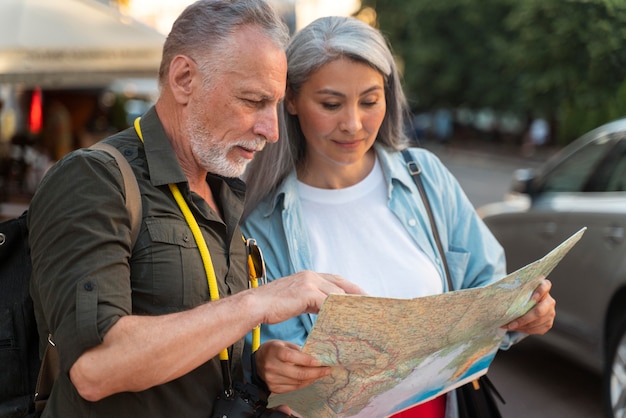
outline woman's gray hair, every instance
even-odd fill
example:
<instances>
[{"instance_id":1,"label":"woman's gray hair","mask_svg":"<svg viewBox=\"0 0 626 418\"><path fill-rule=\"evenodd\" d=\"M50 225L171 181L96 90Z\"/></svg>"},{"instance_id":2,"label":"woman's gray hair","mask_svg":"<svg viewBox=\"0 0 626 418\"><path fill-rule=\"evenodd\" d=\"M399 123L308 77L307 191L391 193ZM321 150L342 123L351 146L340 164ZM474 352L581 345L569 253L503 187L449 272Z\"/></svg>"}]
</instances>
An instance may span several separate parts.
<instances>
[{"instance_id":1,"label":"woman's gray hair","mask_svg":"<svg viewBox=\"0 0 626 418\"><path fill-rule=\"evenodd\" d=\"M231 35L240 27L246 25L254 25L263 29L268 38L283 50L289 41L289 32L287 27L267 1L263 0L199 0L188 6L175 21L163 47L162 59L159 70L159 84L162 88L167 79L171 61L177 55L184 55L196 60L205 76L210 74L211 65L222 65L229 56L228 50L231 46ZM209 59L208 54L217 51Z\"/></svg>"},{"instance_id":2,"label":"woman's gray hair","mask_svg":"<svg viewBox=\"0 0 626 418\"><path fill-rule=\"evenodd\" d=\"M369 65L383 74L386 105L386 113L380 128L376 141L389 148L398 151L407 147L408 140L404 132L404 124L408 109L398 70L388 42L378 30L355 18L332 16L319 18L304 28L295 35L287 48L288 73L287 78L288 89L295 95L299 94L301 87L313 73L324 65L341 58L346 58ZM247 195L244 217L266 196L274 191L286 177L293 170L303 161L306 150L306 142L298 121L297 115L290 115L282 104L279 113L279 120L281 124L280 139L276 144L268 144L262 152L258 154L250 164L246 173Z\"/></svg>"}]
</instances>

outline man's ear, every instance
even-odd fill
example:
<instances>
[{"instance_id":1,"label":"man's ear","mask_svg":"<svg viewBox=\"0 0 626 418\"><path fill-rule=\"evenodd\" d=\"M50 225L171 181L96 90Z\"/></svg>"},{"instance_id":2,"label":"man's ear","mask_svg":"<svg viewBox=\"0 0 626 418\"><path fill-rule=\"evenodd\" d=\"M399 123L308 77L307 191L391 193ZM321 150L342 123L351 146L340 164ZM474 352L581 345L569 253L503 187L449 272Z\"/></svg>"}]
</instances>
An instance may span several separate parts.
<instances>
[{"instance_id":1,"label":"man's ear","mask_svg":"<svg viewBox=\"0 0 626 418\"><path fill-rule=\"evenodd\" d=\"M198 74L198 68L195 62L189 57L182 55L177 55L172 60L170 64L168 80L170 88L175 99L178 103L183 104L187 103L192 92L192 83L194 76Z\"/></svg>"},{"instance_id":2,"label":"man's ear","mask_svg":"<svg viewBox=\"0 0 626 418\"><path fill-rule=\"evenodd\" d=\"M295 104L295 94L292 89L288 86L286 89L285 94L285 101L284 101L287 112L292 115L297 115L297 108Z\"/></svg>"}]
</instances>

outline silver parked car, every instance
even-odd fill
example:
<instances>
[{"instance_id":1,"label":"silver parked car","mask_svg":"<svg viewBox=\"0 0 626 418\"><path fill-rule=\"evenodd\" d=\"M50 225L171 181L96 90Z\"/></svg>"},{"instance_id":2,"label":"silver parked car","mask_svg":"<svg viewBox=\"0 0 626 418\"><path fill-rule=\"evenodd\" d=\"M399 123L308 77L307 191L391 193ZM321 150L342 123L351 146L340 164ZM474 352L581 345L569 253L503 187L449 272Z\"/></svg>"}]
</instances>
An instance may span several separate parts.
<instances>
[{"instance_id":1,"label":"silver parked car","mask_svg":"<svg viewBox=\"0 0 626 418\"><path fill-rule=\"evenodd\" d=\"M552 293L557 302L554 328L545 335L534 338L602 374L603 388L607 417L626 417L626 149L626 118L604 125L586 134L563 149L537 170L526 169L515 172L511 191L503 201L483 206L477 210L505 249L509 271L513 271L541 257L584 225L588 229L580 241L552 272L549 277L553 284Z\"/></svg>"}]
</instances>

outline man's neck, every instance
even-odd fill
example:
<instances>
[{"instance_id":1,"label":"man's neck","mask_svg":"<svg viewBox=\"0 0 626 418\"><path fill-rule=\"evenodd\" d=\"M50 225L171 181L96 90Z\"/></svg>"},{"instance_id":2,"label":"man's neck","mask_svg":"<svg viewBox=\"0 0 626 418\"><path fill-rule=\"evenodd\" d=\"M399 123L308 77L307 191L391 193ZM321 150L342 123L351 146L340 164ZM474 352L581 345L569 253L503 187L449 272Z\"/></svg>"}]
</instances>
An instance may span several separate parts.
<instances>
[{"instance_id":1,"label":"man's neck","mask_svg":"<svg viewBox=\"0 0 626 418\"><path fill-rule=\"evenodd\" d=\"M183 133L183 125L181 115L177 112L177 108L169 108L166 101L158 100L155 106L156 111L159 116L167 137L173 149L179 164L189 184L190 190L201 196L214 211L221 217L221 214L210 187L206 180L207 172L198 165L194 157L188 140Z\"/></svg>"}]
</instances>

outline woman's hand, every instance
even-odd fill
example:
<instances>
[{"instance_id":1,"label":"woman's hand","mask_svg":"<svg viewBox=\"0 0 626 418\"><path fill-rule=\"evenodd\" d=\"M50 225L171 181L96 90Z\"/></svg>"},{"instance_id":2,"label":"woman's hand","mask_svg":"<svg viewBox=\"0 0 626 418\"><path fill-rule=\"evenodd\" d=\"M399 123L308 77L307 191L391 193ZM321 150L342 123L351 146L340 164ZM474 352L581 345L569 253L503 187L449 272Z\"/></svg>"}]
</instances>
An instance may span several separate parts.
<instances>
[{"instance_id":1,"label":"woman's hand","mask_svg":"<svg viewBox=\"0 0 626 418\"><path fill-rule=\"evenodd\" d=\"M549 280L544 279L534 292L532 298L536 301L536 305L528 312L524 315L512 321L503 327L507 330L520 332L528 334L544 334L552 328L556 314L555 306L556 302L549 293L552 285Z\"/></svg>"},{"instance_id":2,"label":"woman's hand","mask_svg":"<svg viewBox=\"0 0 626 418\"><path fill-rule=\"evenodd\" d=\"M331 368L323 365L318 360L307 354L302 353L299 346L295 344L278 340L270 340L261 345L255 355L257 372L259 376L267 385L271 392L276 393L286 393L306 386L314 381L331 373Z\"/></svg>"}]
</instances>

